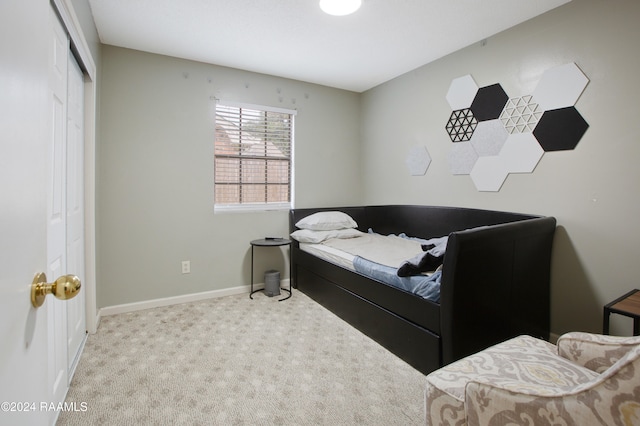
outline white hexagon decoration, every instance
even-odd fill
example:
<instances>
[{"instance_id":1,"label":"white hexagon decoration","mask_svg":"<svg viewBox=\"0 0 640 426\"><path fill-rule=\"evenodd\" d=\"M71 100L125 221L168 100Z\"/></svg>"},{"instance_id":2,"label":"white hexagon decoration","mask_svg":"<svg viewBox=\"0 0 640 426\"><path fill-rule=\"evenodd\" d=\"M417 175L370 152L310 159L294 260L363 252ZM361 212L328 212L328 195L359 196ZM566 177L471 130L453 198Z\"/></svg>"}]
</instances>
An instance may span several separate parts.
<instances>
[{"instance_id":1,"label":"white hexagon decoration","mask_svg":"<svg viewBox=\"0 0 640 426\"><path fill-rule=\"evenodd\" d=\"M479 88L475 81L471 75L467 75L454 79L451 84L447 93L446 97L452 109L455 110L465 109L470 107Z\"/></svg>"},{"instance_id":2,"label":"white hexagon decoration","mask_svg":"<svg viewBox=\"0 0 640 426\"><path fill-rule=\"evenodd\" d=\"M506 166L508 173L532 173L545 152L544 151L532 133L517 133L509 136L502 149L499 155Z\"/></svg>"},{"instance_id":3,"label":"white hexagon decoration","mask_svg":"<svg viewBox=\"0 0 640 426\"><path fill-rule=\"evenodd\" d=\"M477 190L482 191L495 192L499 191L501 187L508 175L508 172L503 160L500 156L486 156L482 157L479 157L470 174L471 178L476 186Z\"/></svg>"},{"instance_id":4,"label":"white hexagon decoration","mask_svg":"<svg viewBox=\"0 0 640 426\"><path fill-rule=\"evenodd\" d=\"M543 113L538 104L534 101L533 96L528 95L522 97L509 99L500 116L500 119L508 133L513 134L513 133L532 132L541 117Z\"/></svg>"},{"instance_id":5,"label":"white hexagon decoration","mask_svg":"<svg viewBox=\"0 0 640 426\"><path fill-rule=\"evenodd\" d=\"M479 122L470 140L470 142L479 156L491 156L498 155L509 135L503 124L499 119L498 119Z\"/></svg>"},{"instance_id":6,"label":"white hexagon decoration","mask_svg":"<svg viewBox=\"0 0 640 426\"><path fill-rule=\"evenodd\" d=\"M587 85L589 80L574 62L560 66L555 67L544 72L541 78L532 94L543 111L556 109L574 106Z\"/></svg>"},{"instance_id":7,"label":"white hexagon decoration","mask_svg":"<svg viewBox=\"0 0 640 426\"><path fill-rule=\"evenodd\" d=\"M410 150L405 160L405 162L409 171L412 176L420 176L425 174L431 162L431 158L425 146L413 146Z\"/></svg>"},{"instance_id":8,"label":"white hexagon decoration","mask_svg":"<svg viewBox=\"0 0 640 426\"><path fill-rule=\"evenodd\" d=\"M478 159L478 155L470 142L458 142L453 144L451 149L448 155L448 159L451 173L454 175L469 175Z\"/></svg>"}]
</instances>

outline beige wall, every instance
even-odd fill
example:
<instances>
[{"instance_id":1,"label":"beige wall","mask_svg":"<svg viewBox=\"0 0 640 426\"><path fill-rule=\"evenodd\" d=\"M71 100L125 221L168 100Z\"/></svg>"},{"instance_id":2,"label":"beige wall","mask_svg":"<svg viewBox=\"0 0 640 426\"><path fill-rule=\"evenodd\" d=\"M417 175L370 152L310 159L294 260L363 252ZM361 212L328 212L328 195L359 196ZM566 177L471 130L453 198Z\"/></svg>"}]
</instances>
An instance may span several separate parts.
<instances>
[{"instance_id":1,"label":"beige wall","mask_svg":"<svg viewBox=\"0 0 640 426\"><path fill-rule=\"evenodd\" d=\"M486 45L476 44L364 93L362 103L362 129L363 181L365 185L365 203L408 203L475 207L551 215L558 219L552 278L552 332L559 333L572 330L601 331L602 307L605 303L638 286L637 264L640 251L640 198L637 191L640 178L640 122L638 115L640 57L637 53L640 36L640 3L635 0L577 0L487 40ZM445 126L451 111L445 97L452 79L470 73L480 87L500 82L512 97L530 94L544 70L574 61L591 80L576 106L590 126L574 151L545 153L533 174L510 175L497 193L478 192L469 176L453 176L448 169L447 155L451 145ZM426 176L410 177L403 161L409 148L417 144L425 144L433 160ZM631 320L618 316L612 324L614 332L631 334Z\"/></svg>"},{"instance_id":2,"label":"beige wall","mask_svg":"<svg viewBox=\"0 0 640 426\"><path fill-rule=\"evenodd\" d=\"M265 236L286 236L288 232L288 212L213 214L213 97L224 100L297 109L295 137L295 200L298 207L360 203L360 173L358 145L352 142L359 139L359 94L305 83L109 46L102 46L100 141L98 148L97 197L98 307L102 307L248 285L250 280L250 241ZM288 267L281 252L271 249L256 249L256 282L262 282L263 270L275 267L287 278ZM181 274L181 260L191 260L191 274Z\"/></svg>"}]
</instances>

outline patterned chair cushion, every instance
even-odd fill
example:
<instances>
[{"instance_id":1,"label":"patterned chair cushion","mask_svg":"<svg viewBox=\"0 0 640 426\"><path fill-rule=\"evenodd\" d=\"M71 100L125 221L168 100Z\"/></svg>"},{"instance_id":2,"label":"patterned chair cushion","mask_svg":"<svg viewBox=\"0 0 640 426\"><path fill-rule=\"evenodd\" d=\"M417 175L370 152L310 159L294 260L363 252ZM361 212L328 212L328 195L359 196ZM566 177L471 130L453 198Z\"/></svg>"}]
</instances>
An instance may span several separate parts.
<instances>
[{"instance_id":1,"label":"patterned chair cushion","mask_svg":"<svg viewBox=\"0 0 640 426\"><path fill-rule=\"evenodd\" d=\"M427 425L465 425L467 421L465 410L465 397L467 385L471 382L487 383L509 391L529 393L535 395L555 395L589 382L598 377L597 373L557 355L557 347L549 343L529 336L520 336L491 347L453 363L433 372L427 376L426 399L426 413Z\"/></svg>"}]
</instances>

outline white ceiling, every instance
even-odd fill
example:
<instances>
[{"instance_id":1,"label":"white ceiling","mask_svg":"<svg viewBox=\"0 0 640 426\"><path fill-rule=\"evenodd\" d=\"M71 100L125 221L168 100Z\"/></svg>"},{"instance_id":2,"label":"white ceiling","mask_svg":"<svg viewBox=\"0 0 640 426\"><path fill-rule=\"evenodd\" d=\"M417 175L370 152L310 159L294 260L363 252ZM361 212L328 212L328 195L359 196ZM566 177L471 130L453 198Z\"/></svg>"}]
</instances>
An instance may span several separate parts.
<instances>
[{"instance_id":1,"label":"white ceiling","mask_svg":"<svg viewBox=\"0 0 640 426\"><path fill-rule=\"evenodd\" d=\"M571 0L363 0L362 8L353 15L338 17L323 14L318 5L318 0L89 0L101 42L106 44L294 79L353 91L361 92L566 3Z\"/></svg>"}]
</instances>

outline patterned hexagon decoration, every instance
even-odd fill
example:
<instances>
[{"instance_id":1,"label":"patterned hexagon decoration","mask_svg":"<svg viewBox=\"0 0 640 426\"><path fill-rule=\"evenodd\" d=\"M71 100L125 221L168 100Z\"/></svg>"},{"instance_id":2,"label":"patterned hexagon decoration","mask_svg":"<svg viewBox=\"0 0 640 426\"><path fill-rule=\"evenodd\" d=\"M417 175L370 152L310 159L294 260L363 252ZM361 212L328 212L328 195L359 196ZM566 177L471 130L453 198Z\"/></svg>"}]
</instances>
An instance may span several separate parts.
<instances>
[{"instance_id":1,"label":"patterned hexagon decoration","mask_svg":"<svg viewBox=\"0 0 640 426\"><path fill-rule=\"evenodd\" d=\"M532 173L545 152L544 151L532 133L516 133L510 135L504 145L499 155L503 160L503 162L506 166L509 173Z\"/></svg>"},{"instance_id":2,"label":"patterned hexagon decoration","mask_svg":"<svg viewBox=\"0 0 640 426\"><path fill-rule=\"evenodd\" d=\"M534 135L545 152L551 151L570 150L574 149L588 128L588 124L574 106L571 107L545 111L533 132Z\"/></svg>"},{"instance_id":3,"label":"patterned hexagon decoration","mask_svg":"<svg viewBox=\"0 0 640 426\"><path fill-rule=\"evenodd\" d=\"M550 110L574 106L587 85L589 80L574 62L560 66L555 67L544 72L532 94L535 99L542 110Z\"/></svg>"},{"instance_id":4,"label":"patterned hexagon decoration","mask_svg":"<svg viewBox=\"0 0 640 426\"><path fill-rule=\"evenodd\" d=\"M506 130L511 134L515 133L532 132L542 115L542 110L531 95L509 99L502 112L500 118Z\"/></svg>"},{"instance_id":5,"label":"patterned hexagon decoration","mask_svg":"<svg viewBox=\"0 0 640 426\"><path fill-rule=\"evenodd\" d=\"M510 99L499 84L478 88L470 75L455 79L450 86L447 99L453 110L445 129L454 143L448 155L449 165L452 175L469 174L479 191L499 191L510 173L532 173L546 151L573 150L588 128L588 124L576 109L575 104L589 81L576 64L571 63L548 70L544 73L533 94ZM475 91L471 105L468 100Z\"/></svg>"},{"instance_id":6,"label":"patterned hexagon decoration","mask_svg":"<svg viewBox=\"0 0 640 426\"><path fill-rule=\"evenodd\" d=\"M472 180L479 191L490 191L495 192L499 191L504 182L508 176L508 172L503 160L500 156L486 156L478 158L470 174Z\"/></svg>"},{"instance_id":7,"label":"patterned hexagon decoration","mask_svg":"<svg viewBox=\"0 0 640 426\"><path fill-rule=\"evenodd\" d=\"M425 146L413 146L410 150L406 157L405 162L409 171L410 175L415 176L420 176L425 174L431 162L431 158Z\"/></svg>"},{"instance_id":8,"label":"patterned hexagon decoration","mask_svg":"<svg viewBox=\"0 0 640 426\"><path fill-rule=\"evenodd\" d=\"M479 157L477 153L470 142L462 142L451 145L452 147L448 155L448 159L450 170L453 175L469 175Z\"/></svg>"},{"instance_id":9,"label":"patterned hexagon decoration","mask_svg":"<svg viewBox=\"0 0 640 426\"><path fill-rule=\"evenodd\" d=\"M500 84L494 84L494 85L483 87L478 90L470 108L472 111L476 119L480 122L482 121L498 119L506 104L509 98Z\"/></svg>"},{"instance_id":10,"label":"patterned hexagon decoration","mask_svg":"<svg viewBox=\"0 0 640 426\"><path fill-rule=\"evenodd\" d=\"M454 79L451 84L447 93L446 98L452 110L466 109L470 107L475 97L478 90L478 86L471 75L467 75Z\"/></svg>"},{"instance_id":11,"label":"patterned hexagon decoration","mask_svg":"<svg viewBox=\"0 0 640 426\"><path fill-rule=\"evenodd\" d=\"M470 109L465 109L453 111L446 126L446 129L452 142L461 142L470 140L478 123Z\"/></svg>"},{"instance_id":12,"label":"patterned hexagon decoration","mask_svg":"<svg viewBox=\"0 0 640 426\"><path fill-rule=\"evenodd\" d=\"M491 120L478 123L477 127L470 140L470 142L479 156L493 156L499 154L508 137L507 131L500 120Z\"/></svg>"}]
</instances>

